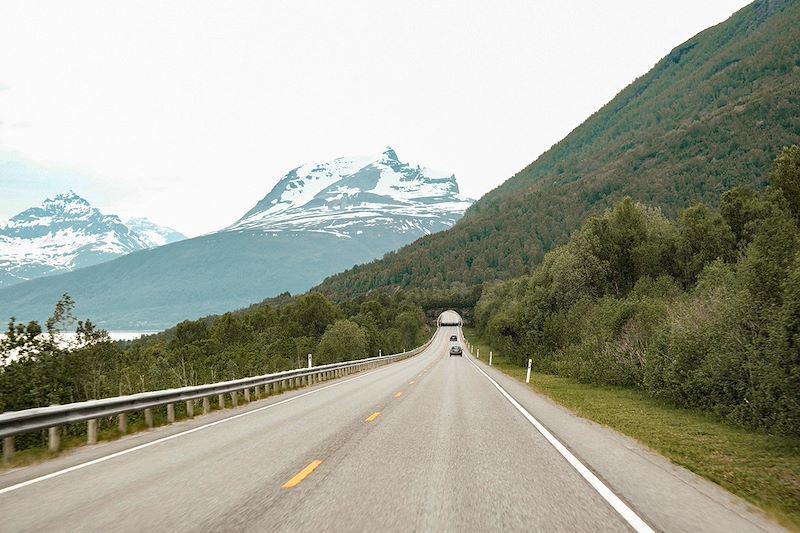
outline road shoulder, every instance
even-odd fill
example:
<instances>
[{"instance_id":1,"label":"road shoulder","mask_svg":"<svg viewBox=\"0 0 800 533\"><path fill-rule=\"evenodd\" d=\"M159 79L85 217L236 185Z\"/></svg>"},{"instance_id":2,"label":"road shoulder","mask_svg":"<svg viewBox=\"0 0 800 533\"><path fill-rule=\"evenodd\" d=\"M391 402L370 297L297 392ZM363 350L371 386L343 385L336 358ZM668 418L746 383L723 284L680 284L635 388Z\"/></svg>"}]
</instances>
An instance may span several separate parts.
<instances>
[{"instance_id":1,"label":"road shoulder","mask_svg":"<svg viewBox=\"0 0 800 533\"><path fill-rule=\"evenodd\" d=\"M488 365L484 361L468 355L517 401L546 427L588 467L630 506L658 529L673 531L785 531L781 526L769 520L752 505L688 470L672 463L636 441L613 430L577 416L548 398L535 392L527 385Z\"/></svg>"}]
</instances>

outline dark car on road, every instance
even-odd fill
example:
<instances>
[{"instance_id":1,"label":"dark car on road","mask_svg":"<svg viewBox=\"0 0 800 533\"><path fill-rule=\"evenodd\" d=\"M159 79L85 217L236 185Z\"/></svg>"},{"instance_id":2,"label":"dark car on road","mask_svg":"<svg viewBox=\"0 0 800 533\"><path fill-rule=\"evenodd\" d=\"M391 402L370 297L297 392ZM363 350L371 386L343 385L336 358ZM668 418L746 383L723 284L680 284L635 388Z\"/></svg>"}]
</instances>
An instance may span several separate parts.
<instances>
[{"instance_id":1,"label":"dark car on road","mask_svg":"<svg viewBox=\"0 0 800 533\"><path fill-rule=\"evenodd\" d=\"M451 335L450 337L450 341L457 341L458 339L456 335Z\"/></svg>"},{"instance_id":2,"label":"dark car on road","mask_svg":"<svg viewBox=\"0 0 800 533\"><path fill-rule=\"evenodd\" d=\"M454 345L450 347L449 356L463 356L463 352L461 346L457 345Z\"/></svg>"}]
</instances>

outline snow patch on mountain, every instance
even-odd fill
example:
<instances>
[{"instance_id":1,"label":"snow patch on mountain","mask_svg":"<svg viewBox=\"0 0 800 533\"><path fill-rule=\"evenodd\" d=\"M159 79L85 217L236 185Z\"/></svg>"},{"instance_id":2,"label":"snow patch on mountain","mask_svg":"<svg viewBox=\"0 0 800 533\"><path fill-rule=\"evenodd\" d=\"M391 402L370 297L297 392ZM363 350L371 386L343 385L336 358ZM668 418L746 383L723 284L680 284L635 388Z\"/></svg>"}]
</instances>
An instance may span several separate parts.
<instances>
[{"instance_id":1,"label":"snow patch on mountain","mask_svg":"<svg viewBox=\"0 0 800 533\"><path fill-rule=\"evenodd\" d=\"M304 165L292 170L284 176L262 200L226 231L312 231L329 233L344 238L363 234L367 229L408 233L427 234L451 227L473 201L460 194L455 176L402 162L391 147L387 147L382 153L364 157L341 157L328 162Z\"/></svg>"},{"instance_id":2,"label":"snow patch on mountain","mask_svg":"<svg viewBox=\"0 0 800 533\"><path fill-rule=\"evenodd\" d=\"M146 218L131 218L124 223L130 230L139 235L149 248L160 246L186 239L184 235L171 228L159 225Z\"/></svg>"},{"instance_id":3,"label":"snow patch on mountain","mask_svg":"<svg viewBox=\"0 0 800 533\"><path fill-rule=\"evenodd\" d=\"M139 250L156 246L160 242L174 237L172 230L161 228L149 222L150 226L140 225L148 230L140 234L123 223L118 216L104 214L80 196L71 191L45 200L40 206L27 209L0 226L0 287L7 286L23 281L99 263Z\"/></svg>"}]
</instances>

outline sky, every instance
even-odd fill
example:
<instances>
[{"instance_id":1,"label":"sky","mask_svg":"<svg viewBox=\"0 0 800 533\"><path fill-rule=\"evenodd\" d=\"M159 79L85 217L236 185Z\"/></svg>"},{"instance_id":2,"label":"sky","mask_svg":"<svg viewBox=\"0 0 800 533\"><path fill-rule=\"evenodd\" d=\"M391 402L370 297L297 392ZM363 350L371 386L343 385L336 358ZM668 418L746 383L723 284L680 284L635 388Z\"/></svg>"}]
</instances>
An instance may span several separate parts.
<instances>
[{"instance_id":1,"label":"sky","mask_svg":"<svg viewBox=\"0 0 800 533\"><path fill-rule=\"evenodd\" d=\"M378 153L390 144L404 161L456 174L462 192L476 199L525 167L683 41L728 17L749 2L741 0L606 0L402 1L173 1L0 1L0 221L57 194L71 189L108 214L147 218L192 236L220 229L239 219L288 171L304 163L326 161L340 156Z\"/></svg>"}]
</instances>

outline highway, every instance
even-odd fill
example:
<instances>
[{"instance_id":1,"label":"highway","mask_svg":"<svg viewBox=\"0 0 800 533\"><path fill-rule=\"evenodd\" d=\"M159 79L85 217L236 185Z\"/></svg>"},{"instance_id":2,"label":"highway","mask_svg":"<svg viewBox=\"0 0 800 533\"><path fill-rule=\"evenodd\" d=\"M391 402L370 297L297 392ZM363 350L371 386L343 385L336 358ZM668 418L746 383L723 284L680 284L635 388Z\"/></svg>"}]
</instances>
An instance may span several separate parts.
<instances>
[{"instance_id":1,"label":"highway","mask_svg":"<svg viewBox=\"0 0 800 533\"><path fill-rule=\"evenodd\" d=\"M575 416L465 352L465 357L448 357L449 335L458 334L458 327L440 327L429 349L411 359L134 435L113 442L84 447L44 463L0 474L0 531L488 531L783 531L729 493L656 455L628 438Z\"/></svg>"}]
</instances>

